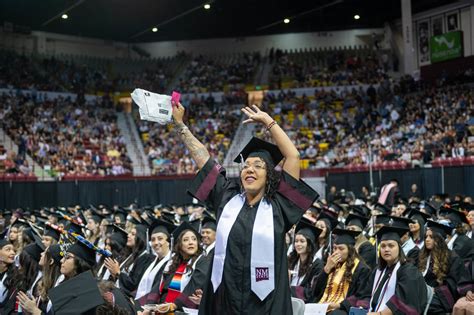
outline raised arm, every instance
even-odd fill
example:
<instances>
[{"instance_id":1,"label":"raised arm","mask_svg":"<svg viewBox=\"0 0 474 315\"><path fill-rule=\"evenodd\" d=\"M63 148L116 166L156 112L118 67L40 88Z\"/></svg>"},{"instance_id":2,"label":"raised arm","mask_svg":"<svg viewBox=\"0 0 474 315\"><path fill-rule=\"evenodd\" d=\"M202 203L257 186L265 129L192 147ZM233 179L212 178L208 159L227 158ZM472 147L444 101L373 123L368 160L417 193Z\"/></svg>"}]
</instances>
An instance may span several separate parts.
<instances>
[{"instance_id":1,"label":"raised arm","mask_svg":"<svg viewBox=\"0 0 474 315\"><path fill-rule=\"evenodd\" d=\"M173 103L173 118L175 122L177 132L187 148L190 152L192 158L195 162L198 168L201 169L211 156L205 146L193 135L187 126L183 123L183 117L185 112L185 108L179 103Z\"/></svg>"},{"instance_id":2,"label":"raised arm","mask_svg":"<svg viewBox=\"0 0 474 315\"><path fill-rule=\"evenodd\" d=\"M261 110L255 105L251 107L246 107L242 109L243 113L247 115L248 119L243 122L246 123L257 122L263 124L271 134L274 141L285 158L283 166L283 170L299 181L300 175L300 158L298 150L284 131L274 120L274 119L265 112Z\"/></svg>"}]
</instances>

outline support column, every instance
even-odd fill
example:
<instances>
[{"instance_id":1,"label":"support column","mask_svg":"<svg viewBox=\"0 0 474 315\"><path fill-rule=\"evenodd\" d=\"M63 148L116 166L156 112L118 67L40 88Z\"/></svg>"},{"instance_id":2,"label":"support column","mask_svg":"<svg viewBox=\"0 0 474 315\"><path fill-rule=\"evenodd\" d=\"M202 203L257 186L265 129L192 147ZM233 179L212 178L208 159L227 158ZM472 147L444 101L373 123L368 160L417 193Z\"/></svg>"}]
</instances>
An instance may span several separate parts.
<instances>
[{"instance_id":1,"label":"support column","mask_svg":"<svg viewBox=\"0 0 474 315\"><path fill-rule=\"evenodd\" d=\"M414 40L412 22L411 0L401 0L402 25L403 41L403 73L412 75L416 68L415 59Z\"/></svg>"}]
</instances>

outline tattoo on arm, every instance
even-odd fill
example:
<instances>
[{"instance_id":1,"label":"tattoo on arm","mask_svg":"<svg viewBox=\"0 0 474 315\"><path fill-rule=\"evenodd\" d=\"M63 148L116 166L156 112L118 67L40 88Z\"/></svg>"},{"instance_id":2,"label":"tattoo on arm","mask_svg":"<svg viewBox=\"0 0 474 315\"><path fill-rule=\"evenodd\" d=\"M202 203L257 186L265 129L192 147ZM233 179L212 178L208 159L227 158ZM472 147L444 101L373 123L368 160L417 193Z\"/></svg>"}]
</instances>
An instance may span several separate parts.
<instances>
[{"instance_id":1,"label":"tattoo on arm","mask_svg":"<svg viewBox=\"0 0 474 315\"><path fill-rule=\"evenodd\" d=\"M200 170L203 167L210 157L209 153L205 146L197 139L195 137L187 127L183 124L178 130L180 136L187 148L190 152L191 156L197 165Z\"/></svg>"}]
</instances>

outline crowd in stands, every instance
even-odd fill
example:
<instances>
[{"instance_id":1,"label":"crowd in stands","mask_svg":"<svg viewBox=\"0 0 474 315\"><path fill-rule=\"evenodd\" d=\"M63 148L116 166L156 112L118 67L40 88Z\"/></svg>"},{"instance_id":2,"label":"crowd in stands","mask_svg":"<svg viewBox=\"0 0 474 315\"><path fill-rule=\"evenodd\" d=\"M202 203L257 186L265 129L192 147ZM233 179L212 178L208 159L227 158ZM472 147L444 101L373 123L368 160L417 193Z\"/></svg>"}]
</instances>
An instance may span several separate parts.
<instances>
[{"instance_id":1,"label":"crowd in stands","mask_svg":"<svg viewBox=\"0 0 474 315\"><path fill-rule=\"evenodd\" d=\"M357 85L360 84L374 84L382 82L385 78L387 74L389 57L387 52L380 51L348 50L324 51L284 52L278 49L275 52L271 51L269 57L272 67L269 77L271 89L281 89L283 83L288 82L287 86L293 88L301 87L322 86Z\"/></svg>"},{"instance_id":2,"label":"crowd in stands","mask_svg":"<svg viewBox=\"0 0 474 315\"><path fill-rule=\"evenodd\" d=\"M131 172L131 164L127 154L123 137L120 133L116 123L116 112L110 100L105 97L96 102L84 104L79 107L73 100L60 98L38 102L26 96L15 96L4 94L0 96L0 115L3 129L18 146L18 156L23 159L27 152L41 167L47 166L50 170L51 176L60 178L69 175L87 176L92 175L121 175Z\"/></svg>"},{"instance_id":3,"label":"crowd in stands","mask_svg":"<svg viewBox=\"0 0 474 315\"><path fill-rule=\"evenodd\" d=\"M269 92L265 97L263 106L270 110L290 136L299 149L302 158L308 161L308 168L343 167L349 165L367 165L369 161L369 142L372 154L372 163L396 161L407 166L423 166L439 159L474 156L474 118L473 89L466 86L449 86L432 88L420 87L420 91L409 94L401 93L400 89L411 89L409 81L394 85L386 80L376 89L372 86L365 90L361 88L349 90L343 88L331 91L321 91L316 89L314 95L297 97L292 91L281 91L277 96Z\"/></svg>"},{"instance_id":4,"label":"crowd in stands","mask_svg":"<svg viewBox=\"0 0 474 315\"><path fill-rule=\"evenodd\" d=\"M19 155L15 152L11 150L7 150L3 144L0 144L0 177L9 174L19 174L25 176L33 176L33 169L25 158ZM0 143L2 143L1 139Z\"/></svg>"}]
</instances>

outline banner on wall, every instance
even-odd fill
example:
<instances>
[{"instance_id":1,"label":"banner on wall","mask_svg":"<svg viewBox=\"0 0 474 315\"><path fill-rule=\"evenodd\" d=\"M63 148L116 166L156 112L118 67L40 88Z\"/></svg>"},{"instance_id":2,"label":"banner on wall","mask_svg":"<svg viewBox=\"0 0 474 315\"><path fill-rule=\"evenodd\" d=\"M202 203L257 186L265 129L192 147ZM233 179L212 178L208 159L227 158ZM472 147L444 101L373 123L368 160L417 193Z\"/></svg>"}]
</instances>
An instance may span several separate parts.
<instances>
[{"instance_id":1,"label":"banner on wall","mask_svg":"<svg viewBox=\"0 0 474 315\"><path fill-rule=\"evenodd\" d=\"M431 55L431 62L434 63L458 58L463 56L462 31L453 31L455 32L450 32L440 35L431 37L430 41Z\"/></svg>"}]
</instances>

